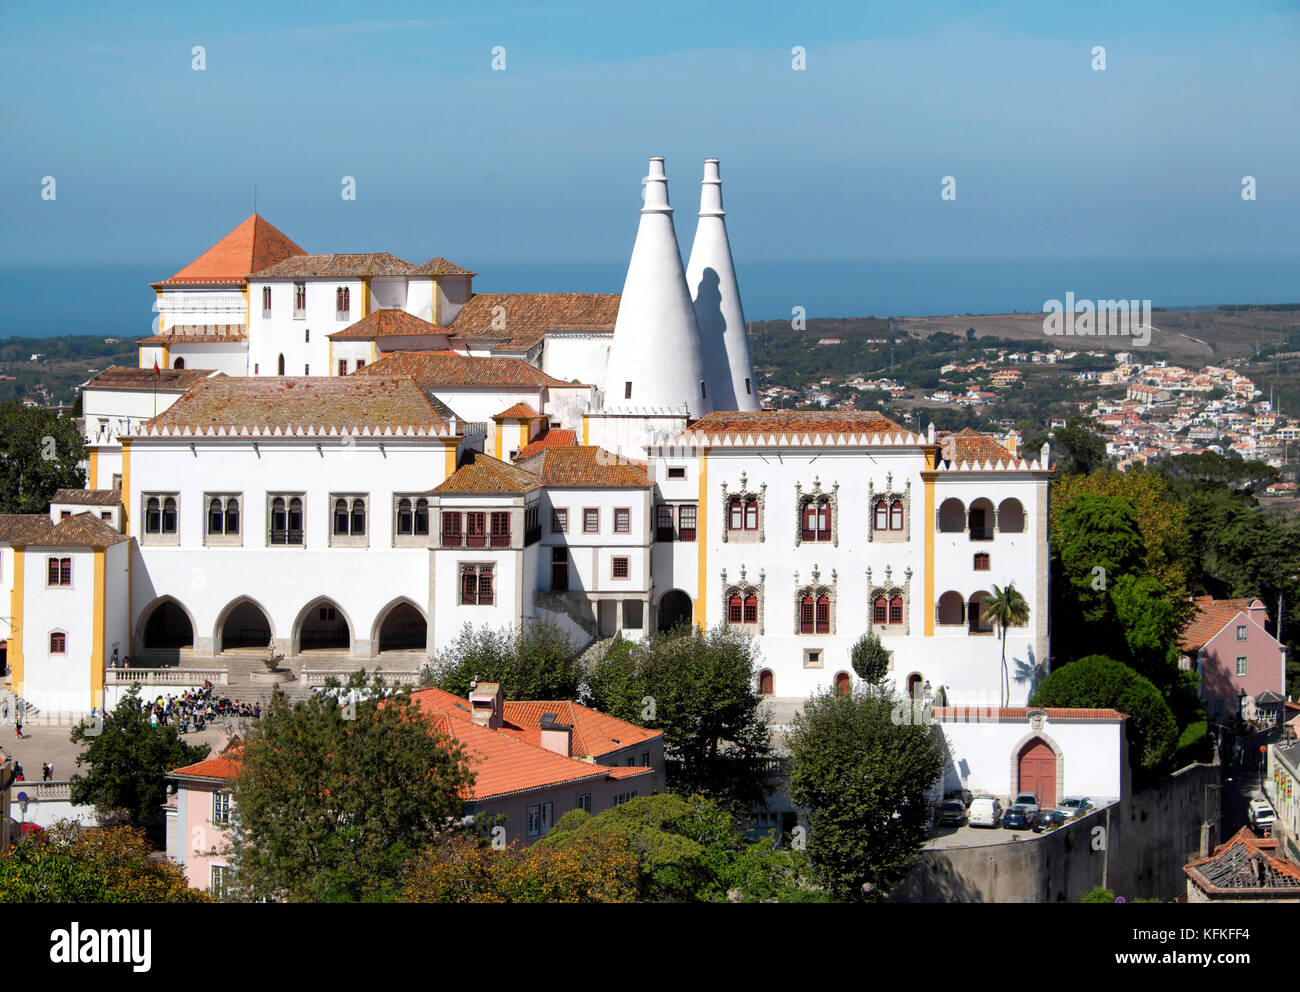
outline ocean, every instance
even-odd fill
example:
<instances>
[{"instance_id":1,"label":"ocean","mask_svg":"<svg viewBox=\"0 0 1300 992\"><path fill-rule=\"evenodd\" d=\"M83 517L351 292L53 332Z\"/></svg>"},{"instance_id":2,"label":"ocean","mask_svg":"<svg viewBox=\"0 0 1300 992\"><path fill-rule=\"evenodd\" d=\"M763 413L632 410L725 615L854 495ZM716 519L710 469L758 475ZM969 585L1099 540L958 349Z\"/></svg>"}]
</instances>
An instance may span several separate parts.
<instances>
[{"instance_id":1,"label":"ocean","mask_svg":"<svg viewBox=\"0 0 1300 992\"><path fill-rule=\"evenodd\" d=\"M1180 308L1221 304L1286 303L1300 301L1300 255L1295 256L1067 259L1025 259L736 262L743 303L747 320L790 319L794 308L803 307L807 317L911 316L1024 312L1041 312L1045 302L1073 292L1078 299L1150 299L1154 307ZM173 263L52 267L7 267L0 270L0 293L7 304L0 312L0 336L42 337L76 334L144 337L150 333L154 295L148 284L168 276L177 266ZM473 284L478 292L621 292L627 262L498 262L464 259L460 262L481 273Z\"/></svg>"}]
</instances>

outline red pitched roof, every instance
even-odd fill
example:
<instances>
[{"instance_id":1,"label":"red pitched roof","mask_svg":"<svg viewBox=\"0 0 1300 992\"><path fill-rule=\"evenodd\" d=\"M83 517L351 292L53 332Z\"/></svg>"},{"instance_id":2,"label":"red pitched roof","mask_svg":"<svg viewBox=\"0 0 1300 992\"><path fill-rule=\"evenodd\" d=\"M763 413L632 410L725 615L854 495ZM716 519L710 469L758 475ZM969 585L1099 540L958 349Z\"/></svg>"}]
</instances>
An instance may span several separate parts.
<instances>
[{"instance_id":1,"label":"red pitched roof","mask_svg":"<svg viewBox=\"0 0 1300 992\"><path fill-rule=\"evenodd\" d=\"M939 440L941 455L951 466L983 464L990 461L993 465L1012 464L1020 460L1012 455L1005 445L969 427Z\"/></svg>"},{"instance_id":2,"label":"red pitched roof","mask_svg":"<svg viewBox=\"0 0 1300 992\"><path fill-rule=\"evenodd\" d=\"M499 340L503 349L524 351L541 341L548 330L569 329L612 331L617 316L620 294L566 293L537 293L533 294L475 294L453 320L451 327L459 337Z\"/></svg>"},{"instance_id":3,"label":"red pitched roof","mask_svg":"<svg viewBox=\"0 0 1300 992\"><path fill-rule=\"evenodd\" d=\"M802 435L906 433L908 430L876 411L760 411L747 412L716 411L697 420L688 427L686 433L700 432L709 436L740 438L751 435Z\"/></svg>"},{"instance_id":4,"label":"red pitched roof","mask_svg":"<svg viewBox=\"0 0 1300 992\"><path fill-rule=\"evenodd\" d=\"M468 451L464 460L454 473L431 491L442 495L465 494L523 494L537 489L542 483L535 474L477 451Z\"/></svg>"},{"instance_id":5,"label":"red pitched roof","mask_svg":"<svg viewBox=\"0 0 1300 992\"><path fill-rule=\"evenodd\" d=\"M351 377L410 375L427 388L454 386L510 386L534 388L541 386L568 386L573 385L549 375L519 358L472 356L444 350L440 351L394 351L353 373Z\"/></svg>"},{"instance_id":6,"label":"red pitched roof","mask_svg":"<svg viewBox=\"0 0 1300 992\"><path fill-rule=\"evenodd\" d=\"M650 485L644 465L619 456L596 446L545 446L529 457L526 466L522 454L515 459L517 463L540 476L542 485L559 488L612 488L645 487Z\"/></svg>"},{"instance_id":7,"label":"red pitched roof","mask_svg":"<svg viewBox=\"0 0 1300 992\"><path fill-rule=\"evenodd\" d=\"M272 265L292 256L305 254L304 250L259 215L253 214L201 255L166 280L153 284L154 288L210 284L245 285L249 274Z\"/></svg>"},{"instance_id":8,"label":"red pitched roof","mask_svg":"<svg viewBox=\"0 0 1300 992\"><path fill-rule=\"evenodd\" d=\"M516 461L531 457L546 448L555 447L570 447L576 445L576 431L569 429L550 429L540 437L533 440L518 452Z\"/></svg>"},{"instance_id":9,"label":"red pitched roof","mask_svg":"<svg viewBox=\"0 0 1300 992\"><path fill-rule=\"evenodd\" d=\"M238 772L242 757L242 744L237 736L217 755L208 757L199 762L173 769L169 774L173 777L181 777L219 781L231 780Z\"/></svg>"},{"instance_id":10,"label":"red pitched roof","mask_svg":"<svg viewBox=\"0 0 1300 992\"><path fill-rule=\"evenodd\" d=\"M1258 600L1252 597L1216 600L1211 596L1194 597L1196 612L1179 635L1179 645L1182 650L1189 652L1197 651L1217 635L1243 611L1250 617L1250 605Z\"/></svg>"},{"instance_id":11,"label":"red pitched roof","mask_svg":"<svg viewBox=\"0 0 1300 992\"><path fill-rule=\"evenodd\" d=\"M553 713L559 724L567 724L573 727L572 754L579 758L592 757L596 759L625 747L643 743L662 736L662 732L641 727L570 701L505 701L503 708L504 721L501 731L528 743L540 746L540 725L544 714Z\"/></svg>"},{"instance_id":12,"label":"red pitched roof","mask_svg":"<svg viewBox=\"0 0 1300 992\"><path fill-rule=\"evenodd\" d=\"M0 544L40 547L103 548L127 541L128 537L113 528L94 514L83 512L72 515L56 524L52 523L48 514L0 514Z\"/></svg>"},{"instance_id":13,"label":"red pitched roof","mask_svg":"<svg viewBox=\"0 0 1300 992\"><path fill-rule=\"evenodd\" d=\"M520 402L515 404L503 411L493 416L492 420L517 419L525 419L530 420L539 417L539 413L526 403Z\"/></svg>"},{"instance_id":14,"label":"red pitched roof","mask_svg":"<svg viewBox=\"0 0 1300 992\"><path fill-rule=\"evenodd\" d=\"M1289 899L1295 898L1300 888L1300 868L1276 853L1279 844L1275 838L1258 838L1248 827L1244 826L1225 843L1217 847L1212 855L1195 860L1184 866L1184 870L1197 886L1207 892L1234 895L1249 893L1261 896L1269 894L1284 895Z\"/></svg>"},{"instance_id":15,"label":"red pitched roof","mask_svg":"<svg viewBox=\"0 0 1300 992\"><path fill-rule=\"evenodd\" d=\"M368 340L385 337L432 335L447 336L448 330L398 308L385 308L376 310L366 317L333 334L327 335L331 340Z\"/></svg>"}]
</instances>

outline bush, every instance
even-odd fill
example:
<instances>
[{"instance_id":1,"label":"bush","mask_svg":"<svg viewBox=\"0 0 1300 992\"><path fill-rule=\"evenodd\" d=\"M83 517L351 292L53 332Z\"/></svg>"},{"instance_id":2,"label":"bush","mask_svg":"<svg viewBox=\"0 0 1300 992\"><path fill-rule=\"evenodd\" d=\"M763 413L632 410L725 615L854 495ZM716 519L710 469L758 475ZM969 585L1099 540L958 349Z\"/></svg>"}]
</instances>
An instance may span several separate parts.
<instances>
[{"instance_id":1,"label":"bush","mask_svg":"<svg viewBox=\"0 0 1300 992\"><path fill-rule=\"evenodd\" d=\"M583 673L571 640L563 630L549 620L530 620L515 631L508 629L475 628L466 624L456 639L424 670L422 682L462 697L468 696L472 682L500 682L507 700L576 700L581 690Z\"/></svg>"}]
</instances>

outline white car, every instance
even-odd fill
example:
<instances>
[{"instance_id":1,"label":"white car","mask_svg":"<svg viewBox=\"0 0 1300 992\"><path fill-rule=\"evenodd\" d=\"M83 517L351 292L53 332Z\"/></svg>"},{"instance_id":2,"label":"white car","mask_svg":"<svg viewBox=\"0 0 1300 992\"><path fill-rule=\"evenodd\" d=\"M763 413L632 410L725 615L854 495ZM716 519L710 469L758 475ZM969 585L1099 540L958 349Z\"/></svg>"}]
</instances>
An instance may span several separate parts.
<instances>
[{"instance_id":1,"label":"white car","mask_svg":"<svg viewBox=\"0 0 1300 992\"><path fill-rule=\"evenodd\" d=\"M1257 830L1272 826L1275 820L1275 814L1269 803L1263 799L1253 799L1249 807L1249 818L1251 826Z\"/></svg>"}]
</instances>

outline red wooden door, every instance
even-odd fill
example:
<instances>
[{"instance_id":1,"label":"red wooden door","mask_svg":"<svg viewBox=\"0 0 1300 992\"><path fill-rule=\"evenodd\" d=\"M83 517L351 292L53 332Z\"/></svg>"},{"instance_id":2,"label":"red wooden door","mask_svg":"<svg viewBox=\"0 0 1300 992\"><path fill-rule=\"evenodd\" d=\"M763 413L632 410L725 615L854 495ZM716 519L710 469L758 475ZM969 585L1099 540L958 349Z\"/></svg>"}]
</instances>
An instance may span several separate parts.
<instances>
[{"instance_id":1,"label":"red wooden door","mask_svg":"<svg viewBox=\"0 0 1300 992\"><path fill-rule=\"evenodd\" d=\"M1042 806L1054 806L1057 800L1056 791L1056 756L1048 744L1040 740L1035 740L1026 745L1020 753L1019 766L1019 783L1018 792L1032 792L1036 793Z\"/></svg>"}]
</instances>

